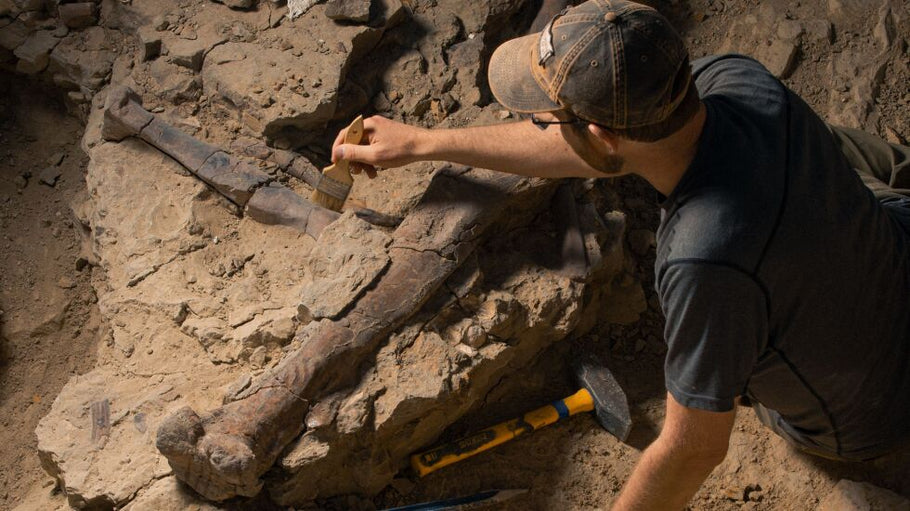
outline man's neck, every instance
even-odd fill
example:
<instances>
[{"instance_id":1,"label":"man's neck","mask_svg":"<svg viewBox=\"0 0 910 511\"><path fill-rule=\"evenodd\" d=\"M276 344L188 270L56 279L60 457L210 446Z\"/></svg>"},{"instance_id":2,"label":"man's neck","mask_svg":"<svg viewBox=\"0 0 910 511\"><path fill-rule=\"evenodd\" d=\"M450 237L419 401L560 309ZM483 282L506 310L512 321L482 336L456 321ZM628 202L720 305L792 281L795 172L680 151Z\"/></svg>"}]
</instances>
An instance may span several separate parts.
<instances>
[{"instance_id":1,"label":"man's neck","mask_svg":"<svg viewBox=\"0 0 910 511\"><path fill-rule=\"evenodd\" d=\"M648 181L657 191L666 196L671 194L691 164L697 152L700 138L705 125L706 111L704 104L700 103L699 108L694 116L682 128L672 135L656 142L647 143L637 142L628 142L628 146L624 148L623 155L625 162L624 167Z\"/></svg>"}]
</instances>

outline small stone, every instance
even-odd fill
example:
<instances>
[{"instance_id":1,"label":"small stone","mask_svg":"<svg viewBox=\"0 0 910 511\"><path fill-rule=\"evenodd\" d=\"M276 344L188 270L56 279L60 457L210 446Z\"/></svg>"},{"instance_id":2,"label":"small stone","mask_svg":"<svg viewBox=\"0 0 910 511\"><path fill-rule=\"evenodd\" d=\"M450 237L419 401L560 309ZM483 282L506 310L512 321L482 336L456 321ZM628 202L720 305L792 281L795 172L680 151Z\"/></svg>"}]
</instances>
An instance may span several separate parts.
<instances>
[{"instance_id":1,"label":"small stone","mask_svg":"<svg viewBox=\"0 0 910 511\"><path fill-rule=\"evenodd\" d=\"M365 23L369 21L371 0L327 0L325 12L326 16L337 21L345 21L357 23Z\"/></svg>"},{"instance_id":2,"label":"small stone","mask_svg":"<svg viewBox=\"0 0 910 511\"><path fill-rule=\"evenodd\" d=\"M254 368L260 368L264 367L268 359L265 346L259 346L254 349L249 359L250 365Z\"/></svg>"},{"instance_id":3,"label":"small stone","mask_svg":"<svg viewBox=\"0 0 910 511\"><path fill-rule=\"evenodd\" d=\"M39 180L41 183L51 187L54 187L57 181L62 173L58 167L54 166L55 167L48 167L41 171L39 175Z\"/></svg>"},{"instance_id":4,"label":"small stone","mask_svg":"<svg viewBox=\"0 0 910 511\"><path fill-rule=\"evenodd\" d=\"M71 289L76 287L76 283L71 277L64 275L59 278L57 283L58 287L65 289Z\"/></svg>"},{"instance_id":5,"label":"small stone","mask_svg":"<svg viewBox=\"0 0 910 511\"><path fill-rule=\"evenodd\" d=\"M147 429L146 416L144 413L140 412L134 415L133 422L135 428L141 433L145 433Z\"/></svg>"},{"instance_id":6,"label":"small stone","mask_svg":"<svg viewBox=\"0 0 910 511\"><path fill-rule=\"evenodd\" d=\"M164 31L168 29L170 25L169 21L167 19L164 15L159 15L152 19L152 27L157 31Z\"/></svg>"},{"instance_id":7,"label":"small stone","mask_svg":"<svg viewBox=\"0 0 910 511\"><path fill-rule=\"evenodd\" d=\"M14 178L14 183L19 190L26 188L28 184L28 182L27 178L22 175L19 175Z\"/></svg>"},{"instance_id":8,"label":"small stone","mask_svg":"<svg viewBox=\"0 0 910 511\"><path fill-rule=\"evenodd\" d=\"M50 156L47 160L47 164L50 166L59 166L62 162L66 154L63 152L57 152Z\"/></svg>"},{"instance_id":9,"label":"small stone","mask_svg":"<svg viewBox=\"0 0 910 511\"><path fill-rule=\"evenodd\" d=\"M808 20L804 24L805 33L810 40L819 41L823 41L829 43L832 41L833 33L833 27L830 21L822 19Z\"/></svg>"},{"instance_id":10,"label":"small stone","mask_svg":"<svg viewBox=\"0 0 910 511\"><path fill-rule=\"evenodd\" d=\"M777 39L770 44L763 52L762 62L766 65L769 71L778 78L785 79L789 77L795 70L797 47L794 43Z\"/></svg>"},{"instance_id":11,"label":"small stone","mask_svg":"<svg viewBox=\"0 0 910 511\"><path fill-rule=\"evenodd\" d=\"M97 9L95 2L80 2L78 3L68 3L59 5L58 10L59 17L65 26L73 28L82 28L94 25L97 23L96 13Z\"/></svg>"},{"instance_id":12,"label":"small stone","mask_svg":"<svg viewBox=\"0 0 910 511\"><path fill-rule=\"evenodd\" d=\"M504 120L508 119L512 117L512 113L510 111L506 110L500 110L497 114L498 119L503 120Z\"/></svg>"},{"instance_id":13,"label":"small stone","mask_svg":"<svg viewBox=\"0 0 910 511\"><path fill-rule=\"evenodd\" d=\"M783 20L779 23L777 33L780 38L787 41L795 41L804 31L804 27L800 22L793 20Z\"/></svg>"},{"instance_id":14,"label":"small stone","mask_svg":"<svg viewBox=\"0 0 910 511\"><path fill-rule=\"evenodd\" d=\"M157 58L161 54L162 42L160 35L157 32L144 27L139 29L140 53L140 58L143 62Z\"/></svg>"},{"instance_id":15,"label":"small stone","mask_svg":"<svg viewBox=\"0 0 910 511\"><path fill-rule=\"evenodd\" d=\"M19 59L16 65L16 70L21 73L32 75L39 73L48 67L50 53L58 43L60 39L54 36L51 31L43 30L39 30L28 37L25 42L14 51L15 56Z\"/></svg>"}]
</instances>

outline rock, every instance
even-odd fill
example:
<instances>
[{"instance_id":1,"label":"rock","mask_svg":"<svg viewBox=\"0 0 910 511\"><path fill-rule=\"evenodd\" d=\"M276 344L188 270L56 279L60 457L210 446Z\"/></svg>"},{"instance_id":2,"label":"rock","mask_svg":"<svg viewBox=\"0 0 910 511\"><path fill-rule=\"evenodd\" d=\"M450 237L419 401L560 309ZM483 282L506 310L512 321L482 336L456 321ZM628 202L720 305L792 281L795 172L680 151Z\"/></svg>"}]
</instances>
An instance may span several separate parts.
<instances>
[{"instance_id":1,"label":"rock","mask_svg":"<svg viewBox=\"0 0 910 511\"><path fill-rule=\"evenodd\" d=\"M477 104L481 99L478 86L482 79L482 73L486 73L481 67L481 55L485 49L481 35L453 45L446 52L450 67L456 70L456 76L458 80L458 86L461 92L462 103Z\"/></svg>"},{"instance_id":2,"label":"rock","mask_svg":"<svg viewBox=\"0 0 910 511\"><path fill-rule=\"evenodd\" d=\"M29 38L29 29L20 23L9 23L11 24L1 27L0 28L0 47L12 53L16 49L22 45Z\"/></svg>"},{"instance_id":3,"label":"rock","mask_svg":"<svg viewBox=\"0 0 910 511\"><path fill-rule=\"evenodd\" d=\"M57 166L53 166L51 167L47 167L40 172L38 176L41 183L51 187L54 187L59 177L61 176L62 172Z\"/></svg>"},{"instance_id":4,"label":"rock","mask_svg":"<svg viewBox=\"0 0 910 511\"><path fill-rule=\"evenodd\" d=\"M370 12L371 0L327 0L325 14L330 18L337 21L346 21L358 23L366 23L370 17Z\"/></svg>"},{"instance_id":5,"label":"rock","mask_svg":"<svg viewBox=\"0 0 910 511\"><path fill-rule=\"evenodd\" d=\"M813 19L803 23L806 35L808 36L810 40L819 41L830 43L833 37L833 27L830 21L822 19Z\"/></svg>"},{"instance_id":6,"label":"rock","mask_svg":"<svg viewBox=\"0 0 910 511\"><path fill-rule=\"evenodd\" d=\"M27 13L32 12L42 11L45 7L45 3L41 0L19 0L19 6L20 10Z\"/></svg>"},{"instance_id":7,"label":"rock","mask_svg":"<svg viewBox=\"0 0 910 511\"><path fill-rule=\"evenodd\" d=\"M772 74L779 78L784 79L789 77L795 69L796 63L797 45L792 42L779 39L775 39L770 46L763 48L759 53L759 59L768 69Z\"/></svg>"},{"instance_id":8,"label":"rock","mask_svg":"<svg viewBox=\"0 0 910 511\"><path fill-rule=\"evenodd\" d=\"M335 317L353 302L376 278L388 265L390 260L386 250L391 242L391 238L381 231L373 229L369 224L357 218L353 212L347 212L322 232L316 246L305 261L306 273L302 283L304 291L300 302L305 320Z\"/></svg>"},{"instance_id":9,"label":"rock","mask_svg":"<svg viewBox=\"0 0 910 511\"><path fill-rule=\"evenodd\" d=\"M483 321L508 327L514 338L509 343L489 341L478 349L462 344L453 345L446 332L441 335L423 328L426 318L444 314L433 301L406 326L393 334L377 354L371 370L341 404L336 420L316 432L308 432L289 448L276 473L267 477L266 486L271 496L281 505L293 505L324 496L352 493L374 493L391 483L401 464L417 445L429 445L453 418L462 414L479 401L509 368L526 363L543 348L569 332L585 313L577 305L583 291L579 285L550 271L536 268L526 272L515 269L528 267L527 253L523 246L482 263L493 275L512 275L499 292L487 287L491 303L467 318L456 318L451 324L462 332ZM542 249L539 241L527 239L526 244ZM319 438L336 438L327 443ZM408 492L406 485L398 491Z\"/></svg>"},{"instance_id":10,"label":"rock","mask_svg":"<svg viewBox=\"0 0 910 511\"><path fill-rule=\"evenodd\" d=\"M167 59L172 63L187 68L194 72L200 72L205 55L216 46L228 40L229 33L225 33L212 24L207 24L199 27L190 38L174 35L168 32L163 33L162 40L163 51L167 54Z\"/></svg>"},{"instance_id":11,"label":"rock","mask_svg":"<svg viewBox=\"0 0 910 511\"><path fill-rule=\"evenodd\" d=\"M81 37L67 36L51 52L48 72L53 75L54 83L61 88L79 90L98 91L106 82L112 70L114 60L117 54L108 46L105 29L94 25L84 30Z\"/></svg>"},{"instance_id":12,"label":"rock","mask_svg":"<svg viewBox=\"0 0 910 511\"><path fill-rule=\"evenodd\" d=\"M828 0L827 5L829 15L834 23L851 23L863 15L865 11L869 8L869 4L868 0Z\"/></svg>"},{"instance_id":13,"label":"rock","mask_svg":"<svg viewBox=\"0 0 910 511\"><path fill-rule=\"evenodd\" d=\"M93 25L97 23L96 13L97 9L96 4L92 2L80 2L63 4L58 6L58 16L65 26L73 28L81 28Z\"/></svg>"},{"instance_id":14,"label":"rock","mask_svg":"<svg viewBox=\"0 0 910 511\"><path fill-rule=\"evenodd\" d=\"M842 479L835 486L832 491L819 504L817 511L859 511L882 510L910 510L910 501L891 491L863 482L858 482Z\"/></svg>"},{"instance_id":15,"label":"rock","mask_svg":"<svg viewBox=\"0 0 910 511\"><path fill-rule=\"evenodd\" d=\"M781 20L778 25L777 34L779 38L785 41L795 42L804 32L804 28L803 24L795 20Z\"/></svg>"},{"instance_id":16,"label":"rock","mask_svg":"<svg viewBox=\"0 0 910 511\"><path fill-rule=\"evenodd\" d=\"M873 31L873 35L882 51L886 51L890 50L894 41L896 32L894 17L890 8L885 3L879 11L879 19Z\"/></svg>"},{"instance_id":17,"label":"rock","mask_svg":"<svg viewBox=\"0 0 910 511\"><path fill-rule=\"evenodd\" d=\"M216 47L207 55L202 70L202 78L207 96L216 98L224 108L237 115L251 132L270 138L277 137L287 131L302 144L314 137L334 115L342 70L347 55L319 53L314 47L302 61L289 52L272 49L249 43L227 43ZM290 76L299 71L302 62L306 62L307 72L322 78L323 86L313 87L308 83L293 87L286 86ZM258 89L268 92L272 99L264 103L251 90Z\"/></svg>"},{"instance_id":18,"label":"rock","mask_svg":"<svg viewBox=\"0 0 910 511\"><path fill-rule=\"evenodd\" d=\"M154 426L143 432L135 427L133 417L142 412L150 424L156 425L178 387L182 387L184 392L191 390L184 376L168 376L157 379L145 377L123 377L108 369L97 369L87 374L72 378L55 400L50 412L40 421L35 432L38 439L38 454L44 468L60 482L70 505L77 508L96 507L113 507L128 502L137 491L170 472L170 468L154 447ZM92 404L104 400L109 403L108 431L100 438L90 410Z\"/></svg>"},{"instance_id":19,"label":"rock","mask_svg":"<svg viewBox=\"0 0 910 511\"><path fill-rule=\"evenodd\" d=\"M429 108L429 92L425 87L418 85L426 81L427 61L419 51L405 51L392 63L383 76L383 89L390 92L390 99L395 102L394 96L398 95L397 107L402 111L418 117Z\"/></svg>"},{"instance_id":20,"label":"rock","mask_svg":"<svg viewBox=\"0 0 910 511\"><path fill-rule=\"evenodd\" d=\"M215 0L233 9L248 9L254 5L254 0Z\"/></svg>"},{"instance_id":21,"label":"rock","mask_svg":"<svg viewBox=\"0 0 910 511\"><path fill-rule=\"evenodd\" d=\"M160 55L162 47L162 40L158 31L150 27L141 27L138 32L140 52L140 57L141 61L148 61L156 58Z\"/></svg>"},{"instance_id":22,"label":"rock","mask_svg":"<svg viewBox=\"0 0 910 511\"><path fill-rule=\"evenodd\" d=\"M208 503L185 485L180 483L174 476L168 476L156 481L148 488L142 490L130 503L123 507L121 511L149 511L172 510L219 511L220 507Z\"/></svg>"},{"instance_id":23,"label":"rock","mask_svg":"<svg viewBox=\"0 0 910 511\"><path fill-rule=\"evenodd\" d=\"M14 50L14 55L19 59L16 65L16 70L21 73L32 75L42 72L47 68L50 60L50 53L56 47L60 40L51 31L45 30L39 30L30 35L23 43Z\"/></svg>"},{"instance_id":24,"label":"rock","mask_svg":"<svg viewBox=\"0 0 910 511\"><path fill-rule=\"evenodd\" d=\"M834 55L826 70L831 79L829 106L827 121L833 124L862 129L868 119L873 107L872 100L878 95L888 64L887 60L847 52Z\"/></svg>"},{"instance_id":25,"label":"rock","mask_svg":"<svg viewBox=\"0 0 910 511\"><path fill-rule=\"evenodd\" d=\"M641 285L627 274L624 278L618 278L612 283L604 309L601 313L601 319L613 323L626 325L638 321L641 313L647 310L647 301Z\"/></svg>"},{"instance_id":26,"label":"rock","mask_svg":"<svg viewBox=\"0 0 910 511\"><path fill-rule=\"evenodd\" d=\"M191 70L184 66L180 66L161 59L156 59L149 63L149 72L154 81L161 96L170 103L178 104L184 102L197 100L201 92L199 77Z\"/></svg>"}]
</instances>

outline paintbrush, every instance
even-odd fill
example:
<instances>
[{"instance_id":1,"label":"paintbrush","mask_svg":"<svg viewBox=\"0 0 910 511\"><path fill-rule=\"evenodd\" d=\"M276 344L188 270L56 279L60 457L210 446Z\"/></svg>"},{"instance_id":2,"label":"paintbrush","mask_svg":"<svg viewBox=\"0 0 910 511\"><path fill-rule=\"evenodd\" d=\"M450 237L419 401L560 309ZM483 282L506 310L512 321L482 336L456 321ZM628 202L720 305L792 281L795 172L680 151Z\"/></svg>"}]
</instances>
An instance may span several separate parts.
<instances>
[{"instance_id":1,"label":"paintbrush","mask_svg":"<svg viewBox=\"0 0 910 511\"><path fill-rule=\"evenodd\" d=\"M353 178L350 172L349 161L342 159L324 169L311 197L312 202L329 209L340 212L353 183ZM356 118L347 129L344 139L345 144L360 144L363 134L363 119L362 115Z\"/></svg>"}]
</instances>

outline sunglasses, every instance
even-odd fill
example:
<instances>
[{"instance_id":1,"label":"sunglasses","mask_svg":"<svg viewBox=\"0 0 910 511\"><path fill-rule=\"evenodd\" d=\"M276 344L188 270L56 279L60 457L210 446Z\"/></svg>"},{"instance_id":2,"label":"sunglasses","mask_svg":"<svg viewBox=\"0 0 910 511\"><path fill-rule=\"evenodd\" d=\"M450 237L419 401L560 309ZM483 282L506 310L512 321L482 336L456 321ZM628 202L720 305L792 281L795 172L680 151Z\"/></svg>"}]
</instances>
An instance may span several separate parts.
<instances>
[{"instance_id":1,"label":"sunglasses","mask_svg":"<svg viewBox=\"0 0 910 511\"><path fill-rule=\"evenodd\" d=\"M582 119L576 118L569 120L562 120L548 121L542 120L536 117L535 114L530 114L530 119L532 124L542 130L548 129L546 128L551 125L576 124L590 124L589 122Z\"/></svg>"}]
</instances>

